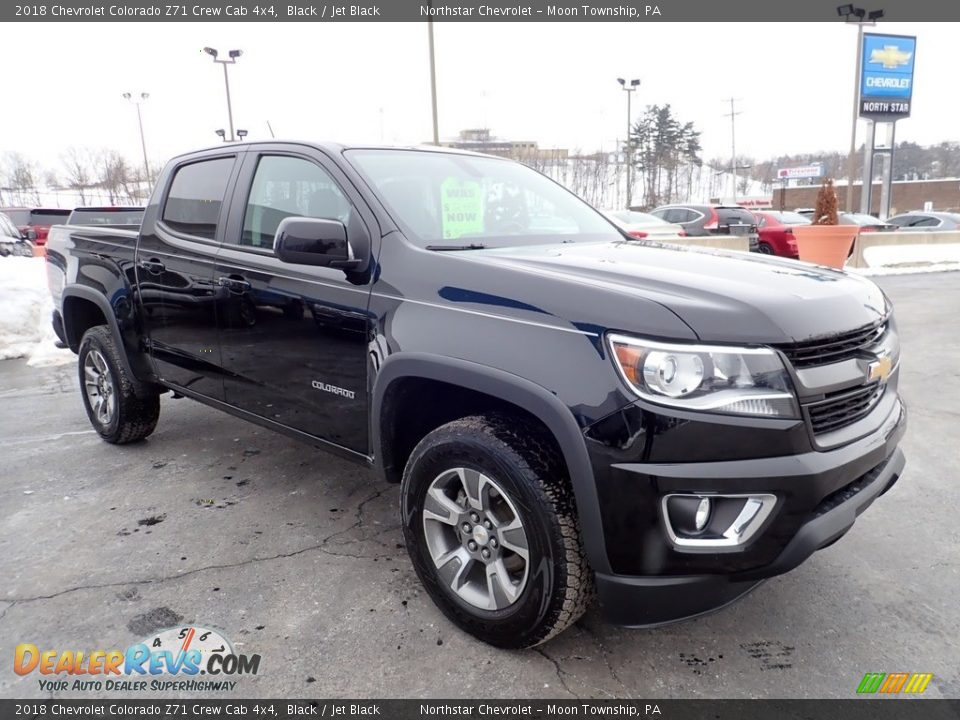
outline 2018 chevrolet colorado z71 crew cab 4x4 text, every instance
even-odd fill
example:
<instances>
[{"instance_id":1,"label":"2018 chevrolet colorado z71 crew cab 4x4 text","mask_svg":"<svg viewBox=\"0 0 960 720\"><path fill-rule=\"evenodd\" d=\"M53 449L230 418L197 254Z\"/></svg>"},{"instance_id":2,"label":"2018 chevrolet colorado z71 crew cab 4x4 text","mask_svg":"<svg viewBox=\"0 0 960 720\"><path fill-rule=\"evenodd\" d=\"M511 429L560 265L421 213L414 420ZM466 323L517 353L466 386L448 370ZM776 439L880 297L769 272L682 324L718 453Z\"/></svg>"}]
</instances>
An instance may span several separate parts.
<instances>
[{"instance_id":1,"label":"2018 chevrolet colorado z71 crew cab 4x4 text","mask_svg":"<svg viewBox=\"0 0 960 720\"><path fill-rule=\"evenodd\" d=\"M636 241L562 187L520 163L456 151L270 142L223 146L174 158L161 174L139 233L103 227L54 227L46 248L57 333L78 354L82 395L91 424L109 443L131 442L149 436L159 418L159 394L170 390L369 465L401 487L401 520L412 563L435 603L458 626L495 646L526 647L546 640L577 619L596 590L605 615L617 624L651 626L709 611L736 599L764 579L789 570L848 531L857 515L897 480L905 463L898 447L906 416L897 392L899 341L889 301L871 281L841 272L781 259Z\"/></svg>"}]
</instances>

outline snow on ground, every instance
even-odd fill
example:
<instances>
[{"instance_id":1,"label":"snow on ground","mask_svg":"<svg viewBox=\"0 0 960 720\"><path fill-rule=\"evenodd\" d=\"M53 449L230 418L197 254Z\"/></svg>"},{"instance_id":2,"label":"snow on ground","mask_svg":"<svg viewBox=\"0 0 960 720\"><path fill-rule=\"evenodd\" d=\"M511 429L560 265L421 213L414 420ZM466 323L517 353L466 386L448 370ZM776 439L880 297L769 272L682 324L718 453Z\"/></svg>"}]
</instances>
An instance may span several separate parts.
<instances>
[{"instance_id":1,"label":"snow on ground","mask_svg":"<svg viewBox=\"0 0 960 720\"><path fill-rule=\"evenodd\" d=\"M56 337L51 325L52 301L47 284L44 258L0 257L0 360L25 357L31 366L48 366L75 362L75 357L70 350L55 348Z\"/></svg>"}]
</instances>

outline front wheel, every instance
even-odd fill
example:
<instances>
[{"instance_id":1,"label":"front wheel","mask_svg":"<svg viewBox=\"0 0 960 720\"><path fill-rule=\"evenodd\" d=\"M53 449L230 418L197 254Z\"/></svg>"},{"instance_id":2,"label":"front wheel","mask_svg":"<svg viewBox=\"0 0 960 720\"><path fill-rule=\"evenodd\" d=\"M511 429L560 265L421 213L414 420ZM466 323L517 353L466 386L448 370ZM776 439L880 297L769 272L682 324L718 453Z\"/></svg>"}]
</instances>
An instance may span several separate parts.
<instances>
[{"instance_id":1,"label":"front wheel","mask_svg":"<svg viewBox=\"0 0 960 720\"><path fill-rule=\"evenodd\" d=\"M558 451L539 429L520 419L493 415L472 417L451 422L428 434L415 448L407 464L401 486L403 531L413 565L429 595L443 613L463 630L492 645L507 648L527 648L546 641L576 621L585 610L592 594L592 577L583 554L572 492Z\"/></svg>"},{"instance_id":2,"label":"front wheel","mask_svg":"<svg viewBox=\"0 0 960 720\"><path fill-rule=\"evenodd\" d=\"M160 405L159 394L140 387L140 383L126 372L113 336L107 326L96 326L86 332L81 341L78 354L79 374L82 396L87 415L93 427L105 441L116 444L124 444L143 439L152 433L158 421Z\"/></svg>"}]
</instances>

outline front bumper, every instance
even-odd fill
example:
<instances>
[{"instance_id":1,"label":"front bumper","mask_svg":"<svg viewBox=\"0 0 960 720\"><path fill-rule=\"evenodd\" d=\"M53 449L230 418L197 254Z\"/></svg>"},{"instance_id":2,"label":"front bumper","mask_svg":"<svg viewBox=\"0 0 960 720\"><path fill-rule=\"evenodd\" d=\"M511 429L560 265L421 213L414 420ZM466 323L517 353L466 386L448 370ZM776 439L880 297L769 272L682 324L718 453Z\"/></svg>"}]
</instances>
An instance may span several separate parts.
<instances>
[{"instance_id":1,"label":"front bumper","mask_svg":"<svg viewBox=\"0 0 960 720\"><path fill-rule=\"evenodd\" d=\"M779 505L754 539L736 551L686 554L664 542L664 519L659 514L635 534L642 551L632 566L642 568L642 573L616 573L596 573L598 596L606 619L615 624L639 627L656 626L715 611L743 596L762 581L795 568L816 551L834 542L849 530L857 516L899 479L906 461L897 446L905 431L906 413L898 398L881 428L858 441L832 450L808 452L796 455L718 462L664 464L632 463L613 466L613 474L661 494L672 492L765 492L777 494Z\"/></svg>"}]
</instances>

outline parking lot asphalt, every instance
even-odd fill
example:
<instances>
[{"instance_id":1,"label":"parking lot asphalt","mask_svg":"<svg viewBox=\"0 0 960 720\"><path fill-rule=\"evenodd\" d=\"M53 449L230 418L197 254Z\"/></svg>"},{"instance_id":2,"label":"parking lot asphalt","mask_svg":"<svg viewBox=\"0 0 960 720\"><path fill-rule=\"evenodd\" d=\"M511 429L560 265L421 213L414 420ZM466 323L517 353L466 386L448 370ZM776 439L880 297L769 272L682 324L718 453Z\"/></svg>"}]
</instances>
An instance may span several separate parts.
<instances>
[{"instance_id":1,"label":"parking lot asphalt","mask_svg":"<svg viewBox=\"0 0 960 720\"><path fill-rule=\"evenodd\" d=\"M42 649L105 650L125 648L164 627L190 623L222 629L238 652L261 655L259 674L236 678L235 697L605 698L852 697L865 672L932 672L926 696L960 698L960 674L955 640L960 636L960 480L960 273L896 276L879 281L895 302L903 346L901 390L911 414L904 447L909 465L901 481L865 513L846 537L785 576L772 579L737 604L710 616L656 630L628 630L605 625L594 607L575 627L536 650L508 652L486 646L453 628L423 593L405 553L398 521L398 487L379 482L366 470L191 401L164 397L158 430L144 443L122 447L108 446L91 430L81 406L74 364L37 370L16 359L0 364L0 697L138 697L132 693L42 691L36 673L21 678L13 672L14 645L33 642Z\"/></svg>"}]
</instances>

